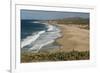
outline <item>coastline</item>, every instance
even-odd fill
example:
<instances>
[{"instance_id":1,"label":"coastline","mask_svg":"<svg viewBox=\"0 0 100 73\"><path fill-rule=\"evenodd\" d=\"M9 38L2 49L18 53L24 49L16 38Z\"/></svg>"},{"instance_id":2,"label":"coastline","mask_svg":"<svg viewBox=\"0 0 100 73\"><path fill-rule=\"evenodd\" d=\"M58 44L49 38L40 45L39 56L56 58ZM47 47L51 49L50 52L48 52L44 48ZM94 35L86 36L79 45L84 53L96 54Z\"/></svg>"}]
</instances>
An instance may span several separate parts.
<instances>
[{"instance_id":1,"label":"coastline","mask_svg":"<svg viewBox=\"0 0 100 73\"><path fill-rule=\"evenodd\" d=\"M47 29L50 30L45 32L52 32L52 30L56 31L57 32L53 27L49 27L51 26L53 26L57 25L56 29L57 27L59 29L58 31L58 33L62 35L60 37L59 35L57 39L57 35L56 37L53 41L59 44L61 47L57 48L58 49L54 48L54 50L52 49L47 48L47 50L45 47L44 49L51 52L62 51L64 51L69 52L74 50L77 51L89 51L89 30L83 29L78 26L73 24L72 25L58 24L54 24L56 25L47 23L41 23L44 24L50 28ZM42 50L43 48L41 48L41 52ZM36 38L37 39L40 37ZM34 38L31 40L32 41Z\"/></svg>"},{"instance_id":2,"label":"coastline","mask_svg":"<svg viewBox=\"0 0 100 73\"><path fill-rule=\"evenodd\" d=\"M89 30L83 29L78 27L74 25L69 25L57 24L58 28L59 26L61 31L59 32L63 35L60 37L55 39L55 42L61 45L61 47L59 48L49 49L51 48L43 48L39 50L41 51L35 52L37 53L30 51L31 52L27 52L21 53L21 61L22 63L37 62L53 61L67 61L82 60L89 60L90 58L89 43ZM53 24L48 24L51 25Z\"/></svg>"},{"instance_id":3,"label":"coastline","mask_svg":"<svg viewBox=\"0 0 100 73\"><path fill-rule=\"evenodd\" d=\"M29 51L27 52L31 51L36 52L40 51L42 47L54 42L57 38L61 36L59 32L60 32L60 29L53 25L46 23L40 23L46 25L47 26L47 30L41 31L39 32L35 35L29 36L25 39L24 40L22 43L21 48L22 46L23 52L25 48L26 49L27 49L26 52ZM26 46L26 48L23 47ZM27 47L28 47L29 48L27 48Z\"/></svg>"}]
</instances>

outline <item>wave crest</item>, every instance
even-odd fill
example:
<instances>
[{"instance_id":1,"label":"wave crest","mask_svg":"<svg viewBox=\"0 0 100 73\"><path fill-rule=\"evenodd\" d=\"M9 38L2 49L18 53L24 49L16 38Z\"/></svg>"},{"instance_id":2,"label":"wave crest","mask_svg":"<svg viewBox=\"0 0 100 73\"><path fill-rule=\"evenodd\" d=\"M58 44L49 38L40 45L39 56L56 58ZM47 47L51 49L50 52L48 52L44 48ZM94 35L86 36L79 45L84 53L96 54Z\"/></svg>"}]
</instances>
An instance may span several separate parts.
<instances>
[{"instance_id":1,"label":"wave crest","mask_svg":"<svg viewBox=\"0 0 100 73\"><path fill-rule=\"evenodd\" d=\"M43 31L41 31L30 36L29 36L21 42L21 48L25 49L23 48L26 46L27 46L31 45L30 49L29 47L28 50L37 50L38 51L44 46L54 42L56 38L57 39L59 37L61 37L60 30L59 28L53 25L47 24L46 25L48 29Z\"/></svg>"}]
</instances>

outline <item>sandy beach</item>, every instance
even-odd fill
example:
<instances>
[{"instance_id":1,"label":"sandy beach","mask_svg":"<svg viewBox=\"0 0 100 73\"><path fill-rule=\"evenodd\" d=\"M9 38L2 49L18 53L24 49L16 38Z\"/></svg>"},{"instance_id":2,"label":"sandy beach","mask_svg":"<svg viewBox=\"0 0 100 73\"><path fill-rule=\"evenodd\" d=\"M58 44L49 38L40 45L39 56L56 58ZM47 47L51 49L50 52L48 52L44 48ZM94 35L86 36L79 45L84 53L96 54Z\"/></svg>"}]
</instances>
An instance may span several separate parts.
<instances>
[{"instance_id":1,"label":"sandy beach","mask_svg":"<svg viewBox=\"0 0 100 73\"><path fill-rule=\"evenodd\" d=\"M63 36L62 37L56 40L56 42L57 42L61 45L63 46L58 50L62 51L64 51L68 52L73 50L78 51L89 51L89 30L84 29L77 27L79 26L73 25L65 25L61 24L61 26L59 23L58 27L59 25L61 29L61 33Z\"/></svg>"}]
</instances>

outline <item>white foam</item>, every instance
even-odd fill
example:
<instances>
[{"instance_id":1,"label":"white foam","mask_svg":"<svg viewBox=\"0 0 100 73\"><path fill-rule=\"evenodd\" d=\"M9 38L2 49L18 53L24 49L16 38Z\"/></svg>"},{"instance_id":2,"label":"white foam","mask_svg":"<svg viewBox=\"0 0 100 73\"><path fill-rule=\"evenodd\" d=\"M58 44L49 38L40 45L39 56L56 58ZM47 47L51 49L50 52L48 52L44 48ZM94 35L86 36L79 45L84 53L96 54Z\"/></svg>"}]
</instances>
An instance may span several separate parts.
<instances>
[{"instance_id":1,"label":"white foam","mask_svg":"<svg viewBox=\"0 0 100 73\"><path fill-rule=\"evenodd\" d=\"M36 21L31 22L34 23L39 23L41 22Z\"/></svg>"},{"instance_id":2,"label":"white foam","mask_svg":"<svg viewBox=\"0 0 100 73\"><path fill-rule=\"evenodd\" d=\"M23 48L25 46L30 44L36 40L40 35L41 34L42 34L46 31L41 31L36 34L32 34L34 35L29 36L22 41L21 44L21 48Z\"/></svg>"},{"instance_id":3,"label":"white foam","mask_svg":"<svg viewBox=\"0 0 100 73\"><path fill-rule=\"evenodd\" d=\"M48 28L47 31L53 31L54 27L52 25L48 25L47 28Z\"/></svg>"},{"instance_id":4,"label":"white foam","mask_svg":"<svg viewBox=\"0 0 100 73\"><path fill-rule=\"evenodd\" d=\"M55 40L56 39L62 35L58 32L60 31L56 31L59 30L53 26L55 29L51 30L53 31L45 32L45 33L40 35L40 37L34 42L36 43L33 43L31 48L28 50L37 50L38 51L44 46L54 42Z\"/></svg>"},{"instance_id":5,"label":"white foam","mask_svg":"<svg viewBox=\"0 0 100 73\"><path fill-rule=\"evenodd\" d=\"M31 45L32 46L28 49L31 50L37 50L38 51L44 46L54 42L55 40L56 39L61 36L60 32L60 28L59 30L56 26L50 25L48 25L46 24L48 28L47 32L43 31L40 31L38 34L27 37L23 42L22 40L21 48L22 48L27 45Z\"/></svg>"},{"instance_id":6,"label":"white foam","mask_svg":"<svg viewBox=\"0 0 100 73\"><path fill-rule=\"evenodd\" d=\"M29 47L29 51L32 50L37 50L37 52L44 46L54 42L54 40L51 40L45 43L38 44L34 45L30 48Z\"/></svg>"}]
</instances>

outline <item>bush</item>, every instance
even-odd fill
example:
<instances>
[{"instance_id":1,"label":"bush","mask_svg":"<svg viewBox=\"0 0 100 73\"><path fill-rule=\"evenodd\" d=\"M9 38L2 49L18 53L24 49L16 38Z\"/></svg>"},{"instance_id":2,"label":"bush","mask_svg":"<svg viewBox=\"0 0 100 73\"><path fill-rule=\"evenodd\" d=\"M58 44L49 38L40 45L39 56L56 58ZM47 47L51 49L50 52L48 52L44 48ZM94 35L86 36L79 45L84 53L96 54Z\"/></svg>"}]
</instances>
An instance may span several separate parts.
<instances>
[{"instance_id":1,"label":"bush","mask_svg":"<svg viewBox=\"0 0 100 73\"><path fill-rule=\"evenodd\" d=\"M80 52L76 51L73 51L69 52L60 52L46 53L41 52L43 53L22 53L21 56L21 62L35 62L48 61L62 61L75 60L84 60L89 59L89 51Z\"/></svg>"}]
</instances>

